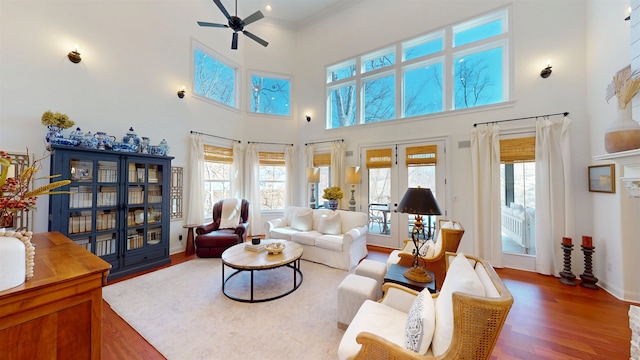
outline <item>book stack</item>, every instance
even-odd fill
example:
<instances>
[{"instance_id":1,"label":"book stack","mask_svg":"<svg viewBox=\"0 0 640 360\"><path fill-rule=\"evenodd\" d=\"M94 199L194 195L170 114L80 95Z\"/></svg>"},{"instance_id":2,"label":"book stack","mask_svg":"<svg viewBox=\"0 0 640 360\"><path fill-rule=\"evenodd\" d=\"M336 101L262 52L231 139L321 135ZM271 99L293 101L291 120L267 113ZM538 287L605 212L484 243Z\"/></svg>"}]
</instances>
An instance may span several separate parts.
<instances>
[{"instance_id":1,"label":"book stack","mask_svg":"<svg viewBox=\"0 0 640 360\"><path fill-rule=\"evenodd\" d=\"M246 243L248 244L245 244L245 249L248 250L258 252L263 250L264 248L264 244L262 243L255 245L250 243Z\"/></svg>"}]
</instances>

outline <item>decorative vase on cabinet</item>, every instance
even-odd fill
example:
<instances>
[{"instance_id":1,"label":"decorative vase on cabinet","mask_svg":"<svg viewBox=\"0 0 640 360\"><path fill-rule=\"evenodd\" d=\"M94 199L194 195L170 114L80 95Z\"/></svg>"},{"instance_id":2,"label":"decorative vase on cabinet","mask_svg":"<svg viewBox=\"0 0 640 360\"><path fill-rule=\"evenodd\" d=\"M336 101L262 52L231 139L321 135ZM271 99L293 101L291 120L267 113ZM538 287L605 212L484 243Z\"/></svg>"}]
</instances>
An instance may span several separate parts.
<instances>
[{"instance_id":1,"label":"decorative vase on cabinet","mask_svg":"<svg viewBox=\"0 0 640 360\"><path fill-rule=\"evenodd\" d=\"M640 148L640 124L632 119L631 107L627 105L627 109L619 109L616 119L610 122L605 129L605 150L610 153L636 149Z\"/></svg>"}]
</instances>

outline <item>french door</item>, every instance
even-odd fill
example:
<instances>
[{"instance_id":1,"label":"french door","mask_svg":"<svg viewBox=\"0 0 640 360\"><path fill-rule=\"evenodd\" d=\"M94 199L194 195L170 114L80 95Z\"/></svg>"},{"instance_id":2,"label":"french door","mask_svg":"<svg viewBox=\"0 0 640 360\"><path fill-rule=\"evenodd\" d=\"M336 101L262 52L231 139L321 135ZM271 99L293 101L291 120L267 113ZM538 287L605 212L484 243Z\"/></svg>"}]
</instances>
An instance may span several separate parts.
<instances>
[{"instance_id":1,"label":"french door","mask_svg":"<svg viewBox=\"0 0 640 360\"><path fill-rule=\"evenodd\" d=\"M430 188L434 194L443 215L445 215L447 202L445 184L446 165L445 156L445 139L434 140L396 144L381 144L362 146L360 149L363 173L362 196L367 201L366 210L369 214L369 232L366 239L369 244L392 248L402 248L405 239L410 239L415 215L396 212L398 204L409 187L417 187ZM428 217L423 217L423 222L426 228L429 222ZM434 216L431 220L432 227L437 221Z\"/></svg>"}]
</instances>

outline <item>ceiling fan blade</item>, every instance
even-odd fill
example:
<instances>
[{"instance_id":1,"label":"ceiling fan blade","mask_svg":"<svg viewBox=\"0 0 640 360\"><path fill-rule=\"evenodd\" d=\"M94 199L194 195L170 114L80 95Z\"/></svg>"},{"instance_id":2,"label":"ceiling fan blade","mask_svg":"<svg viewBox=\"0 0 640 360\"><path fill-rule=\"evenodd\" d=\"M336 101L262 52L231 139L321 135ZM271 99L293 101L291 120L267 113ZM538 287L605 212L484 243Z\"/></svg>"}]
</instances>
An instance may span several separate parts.
<instances>
[{"instance_id":1,"label":"ceiling fan blade","mask_svg":"<svg viewBox=\"0 0 640 360\"><path fill-rule=\"evenodd\" d=\"M211 23L207 22L197 21L198 25L208 27L223 27L228 28L229 26L225 24Z\"/></svg>"},{"instance_id":2,"label":"ceiling fan blade","mask_svg":"<svg viewBox=\"0 0 640 360\"><path fill-rule=\"evenodd\" d=\"M245 26L251 23L261 19L264 18L264 15L258 10L246 18L242 21L243 25Z\"/></svg>"},{"instance_id":3,"label":"ceiling fan blade","mask_svg":"<svg viewBox=\"0 0 640 360\"><path fill-rule=\"evenodd\" d=\"M268 42L251 33L247 31L243 31L243 34L247 36L257 42L261 44L262 46L267 47L268 43Z\"/></svg>"},{"instance_id":4,"label":"ceiling fan blade","mask_svg":"<svg viewBox=\"0 0 640 360\"><path fill-rule=\"evenodd\" d=\"M237 32L234 32L232 36L232 42L231 49L236 50L237 50L238 40L238 36Z\"/></svg>"},{"instance_id":5,"label":"ceiling fan blade","mask_svg":"<svg viewBox=\"0 0 640 360\"><path fill-rule=\"evenodd\" d=\"M227 11L224 6L221 2L220 0L213 0L213 1L218 7L227 19L230 19L230 15Z\"/></svg>"}]
</instances>

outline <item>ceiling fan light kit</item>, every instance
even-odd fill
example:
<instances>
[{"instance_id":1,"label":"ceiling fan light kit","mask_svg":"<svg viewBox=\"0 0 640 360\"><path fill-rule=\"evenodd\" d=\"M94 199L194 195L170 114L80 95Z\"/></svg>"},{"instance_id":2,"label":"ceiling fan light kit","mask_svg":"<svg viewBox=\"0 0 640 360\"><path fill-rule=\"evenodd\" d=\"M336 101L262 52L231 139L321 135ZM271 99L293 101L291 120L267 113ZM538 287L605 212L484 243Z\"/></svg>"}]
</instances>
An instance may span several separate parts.
<instances>
[{"instance_id":1,"label":"ceiling fan light kit","mask_svg":"<svg viewBox=\"0 0 640 360\"><path fill-rule=\"evenodd\" d=\"M223 14L228 19L228 24L223 24L197 21L198 25L206 27L219 27L230 28L234 31L232 35L232 40L231 49L236 50L238 43L238 32L241 32L248 37L265 47L268 45L268 42L253 34L245 30L244 27L260 19L264 18L264 15L258 10L243 20L237 16L237 0L235 3L236 14L233 16L230 15L220 0L213 0Z\"/></svg>"}]
</instances>

